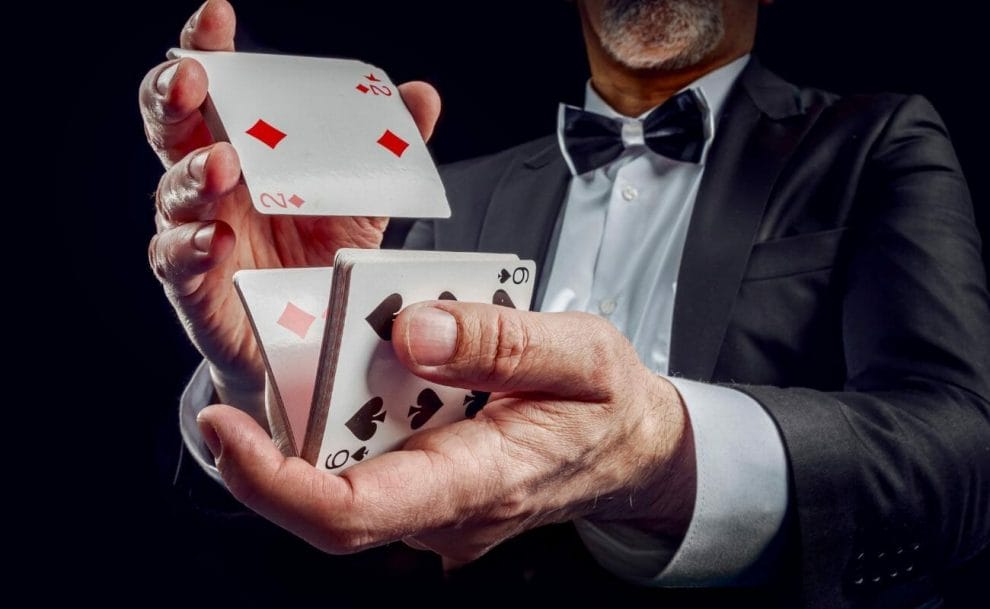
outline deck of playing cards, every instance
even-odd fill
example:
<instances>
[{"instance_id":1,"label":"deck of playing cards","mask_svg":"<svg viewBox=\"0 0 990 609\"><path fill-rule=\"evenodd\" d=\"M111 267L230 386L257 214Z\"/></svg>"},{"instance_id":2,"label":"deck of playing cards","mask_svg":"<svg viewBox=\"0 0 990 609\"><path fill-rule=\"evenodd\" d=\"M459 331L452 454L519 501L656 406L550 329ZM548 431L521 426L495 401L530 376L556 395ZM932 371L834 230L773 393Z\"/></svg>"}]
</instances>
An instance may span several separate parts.
<instances>
[{"instance_id":1,"label":"deck of playing cards","mask_svg":"<svg viewBox=\"0 0 990 609\"><path fill-rule=\"evenodd\" d=\"M450 211L438 172L415 123L394 84L380 68L355 60L228 52L206 52L172 48L168 56L193 58L203 66L208 76L208 97L201 111L215 141L229 141L239 155L243 178L256 210L264 214L412 217L449 217Z\"/></svg>"},{"instance_id":2,"label":"deck of playing cards","mask_svg":"<svg viewBox=\"0 0 990 609\"><path fill-rule=\"evenodd\" d=\"M398 448L412 433L474 415L486 402L487 394L428 383L408 372L395 357L390 341L393 317L406 305L423 300L448 299L529 308L535 274L534 263L506 254L341 249L332 268L241 270L233 278L249 317L267 369L270 423L284 453L302 456L318 468L339 472L366 458ZM244 181L256 210L264 214L414 217L448 217L450 212L437 169L396 87L381 69L359 61L172 49L171 57L191 57L202 64L210 82L202 114L215 139L229 141L238 152Z\"/></svg>"},{"instance_id":3,"label":"deck of playing cards","mask_svg":"<svg viewBox=\"0 0 990 609\"><path fill-rule=\"evenodd\" d=\"M396 358L391 343L392 321L401 309L414 302L442 299L489 303L528 309L533 289L534 263L506 254L341 249L332 268L280 270L244 270L233 277L262 350L275 400L273 425L286 425L290 442L285 452L301 456L321 469L338 472L366 458L399 448L412 433L473 416L488 400L485 393L432 384L410 373Z\"/></svg>"}]
</instances>

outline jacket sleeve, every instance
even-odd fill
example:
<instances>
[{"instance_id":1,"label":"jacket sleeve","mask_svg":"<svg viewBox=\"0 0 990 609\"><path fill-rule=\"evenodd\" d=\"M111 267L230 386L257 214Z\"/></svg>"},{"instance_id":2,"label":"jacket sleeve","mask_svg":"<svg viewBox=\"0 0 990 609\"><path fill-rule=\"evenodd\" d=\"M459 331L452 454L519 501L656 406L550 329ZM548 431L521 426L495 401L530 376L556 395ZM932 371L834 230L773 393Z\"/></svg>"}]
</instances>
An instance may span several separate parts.
<instances>
[{"instance_id":1,"label":"jacket sleeve","mask_svg":"<svg viewBox=\"0 0 990 609\"><path fill-rule=\"evenodd\" d=\"M421 219L416 221L412 226L407 234L404 242L403 249L422 250L431 250L435 249L435 243L433 229L433 222L430 220L425 220Z\"/></svg>"},{"instance_id":2,"label":"jacket sleeve","mask_svg":"<svg viewBox=\"0 0 990 609\"><path fill-rule=\"evenodd\" d=\"M913 588L920 594L938 572L973 557L990 543L990 411L988 387L990 332L986 278L969 192L942 121L925 99L910 96L895 110L870 153L851 226L852 246L840 272L845 385L839 393L763 386L736 386L763 404L780 428L787 451L798 534L804 606L837 607L900 604Z\"/></svg>"}]
</instances>

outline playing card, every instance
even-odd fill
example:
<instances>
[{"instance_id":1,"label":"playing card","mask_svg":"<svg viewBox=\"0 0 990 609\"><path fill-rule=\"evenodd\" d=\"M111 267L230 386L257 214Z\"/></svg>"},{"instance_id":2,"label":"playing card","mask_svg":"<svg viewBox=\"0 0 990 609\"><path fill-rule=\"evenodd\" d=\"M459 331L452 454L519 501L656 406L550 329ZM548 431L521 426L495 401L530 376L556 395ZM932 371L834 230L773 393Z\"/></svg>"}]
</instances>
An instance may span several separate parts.
<instances>
[{"instance_id":1,"label":"playing card","mask_svg":"<svg viewBox=\"0 0 990 609\"><path fill-rule=\"evenodd\" d=\"M288 433L280 435L291 440L290 454L298 455L303 443L312 400L324 331L333 272L331 267L316 268L245 270L235 273L234 281L251 323L274 390L277 405L271 423L274 427L284 426Z\"/></svg>"},{"instance_id":2,"label":"playing card","mask_svg":"<svg viewBox=\"0 0 990 609\"><path fill-rule=\"evenodd\" d=\"M302 456L317 467L337 473L366 458L399 448L412 433L474 416L487 400L487 394L429 383L409 372L395 357L391 342L391 324L396 314L411 303L440 299L492 303L528 309L535 276L535 265L511 255L389 251L341 250L335 262L330 324L325 328L326 338Z\"/></svg>"},{"instance_id":3,"label":"playing card","mask_svg":"<svg viewBox=\"0 0 990 609\"><path fill-rule=\"evenodd\" d=\"M202 64L208 76L208 98L202 111L214 138L232 143L239 156L244 180L255 208L264 214L414 217L449 217L450 212L438 171L395 85L379 67L353 60L243 53L193 51L172 48L169 57L191 57Z\"/></svg>"}]
</instances>

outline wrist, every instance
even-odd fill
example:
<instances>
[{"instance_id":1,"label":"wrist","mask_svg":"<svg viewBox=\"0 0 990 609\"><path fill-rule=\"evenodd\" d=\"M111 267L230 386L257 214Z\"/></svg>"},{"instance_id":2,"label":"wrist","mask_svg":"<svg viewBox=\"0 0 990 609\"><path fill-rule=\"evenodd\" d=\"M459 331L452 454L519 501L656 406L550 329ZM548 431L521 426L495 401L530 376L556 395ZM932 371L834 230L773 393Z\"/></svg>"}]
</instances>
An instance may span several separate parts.
<instances>
[{"instance_id":1,"label":"wrist","mask_svg":"<svg viewBox=\"0 0 990 609\"><path fill-rule=\"evenodd\" d=\"M682 398L674 386L664 377L652 376L653 383L643 419L649 423L642 426L646 436L642 438L643 445L654 449L647 460L650 464L643 478L644 482L639 492L638 508L630 523L638 528L651 531L672 539L683 539L693 514L697 483L694 438L689 418Z\"/></svg>"}]
</instances>

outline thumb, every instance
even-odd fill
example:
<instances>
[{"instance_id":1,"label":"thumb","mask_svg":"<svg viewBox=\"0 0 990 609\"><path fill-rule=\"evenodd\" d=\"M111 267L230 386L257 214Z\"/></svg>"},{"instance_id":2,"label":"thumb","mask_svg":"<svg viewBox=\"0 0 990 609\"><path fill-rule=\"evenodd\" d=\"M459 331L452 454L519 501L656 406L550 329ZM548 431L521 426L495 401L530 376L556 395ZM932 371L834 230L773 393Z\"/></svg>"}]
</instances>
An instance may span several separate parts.
<instances>
[{"instance_id":1,"label":"thumb","mask_svg":"<svg viewBox=\"0 0 990 609\"><path fill-rule=\"evenodd\" d=\"M592 315L581 313L539 313L522 311L500 306L452 301L435 301L410 305L398 315L393 326L393 347L399 360L416 375L439 384L489 392L520 391L549 393L556 396L595 401L607 399L609 389L616 386L614 377L636 359L627 341L608 323Z\"/></svg>"},{"instance_id":2,"label":"thumb","mask_svg":"<svg viewBox=\"0 0 990 609\"><path fill-rule=\"evenodd\" d=\"M429 141L439 116L441 107L441 100L439 94L433 86L425 82L419 81L411 81L398 86L399 91L422 136L424 141Z\"/></svg>"}]
</instances>

